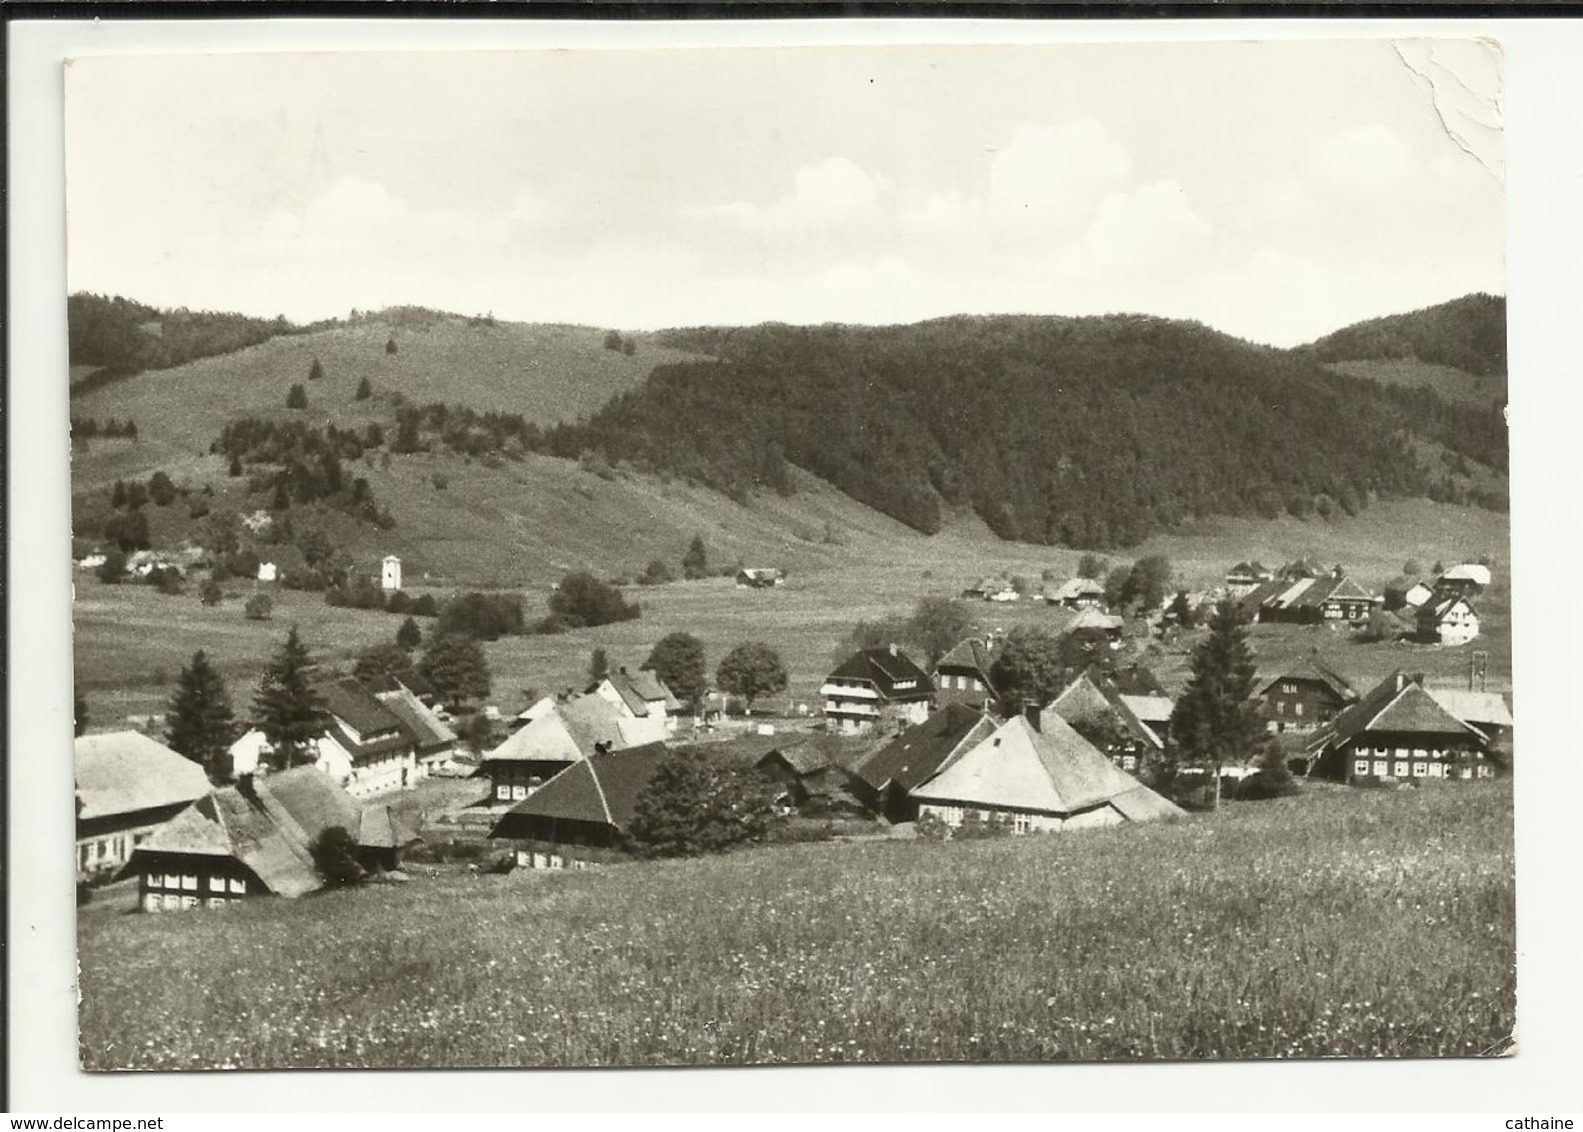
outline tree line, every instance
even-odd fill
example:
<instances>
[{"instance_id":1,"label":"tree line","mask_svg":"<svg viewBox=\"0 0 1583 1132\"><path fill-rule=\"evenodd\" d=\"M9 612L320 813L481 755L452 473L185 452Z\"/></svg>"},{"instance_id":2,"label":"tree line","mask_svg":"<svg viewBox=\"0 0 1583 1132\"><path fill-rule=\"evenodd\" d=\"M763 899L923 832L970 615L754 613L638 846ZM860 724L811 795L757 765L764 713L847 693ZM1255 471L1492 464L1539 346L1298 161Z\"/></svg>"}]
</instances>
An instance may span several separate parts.
<instances>
[{"instance_id":1,"label":"tree line","mask_svg":"<svg viewBox=\"0 0 1583 1132\"><path fill-rule=\"evenodd\" d=\"M281 316L267 320L234 313L187 310L162 310L123 298L82 292L68 297L68 355L71 366L98 366L99 370L73 383L70 392L74 397L144 370L167 368L200 358L226 354L284 335L303 332Z\"/></svg>"}]
</instances>

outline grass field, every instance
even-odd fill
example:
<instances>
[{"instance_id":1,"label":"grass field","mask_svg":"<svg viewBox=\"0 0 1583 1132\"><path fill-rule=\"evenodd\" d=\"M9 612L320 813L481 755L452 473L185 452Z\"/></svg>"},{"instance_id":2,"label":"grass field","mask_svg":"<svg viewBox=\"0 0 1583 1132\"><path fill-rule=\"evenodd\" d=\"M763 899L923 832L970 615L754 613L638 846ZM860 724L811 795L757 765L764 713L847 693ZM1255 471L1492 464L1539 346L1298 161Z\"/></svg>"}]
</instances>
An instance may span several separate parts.
<instances>
[{"instance_id":1,"label":"grass field","mask_svg":"<svg viewBox=\"0 0 1583 1132\"><path fill-rule=\"evenodd\" d=\"M1389 791L1318 790L1282 802L1245 804L1171 824L961 844L886 842L778 847L694 862L619 865L591 872L429 879L286 902L262 900L217 914L80 916L81 1058L86 1069L488 1066L1335 1057L1475 1056L1503 1052L1515 1025L1513 867L1509 783Z\"/></svg>"},{"instance_id":2,"label":"grass field","mask_svg":"<svg viewBox=\"0 0 1583 1132\"><path fill-rule=\"evenodd\" d=\"M1329 363L1326 368L1354 377L1373 379L1381 383L1432 389L1449 401L1480 405L1503 404L1506 398L1507 380L1505 374L1482 376L1454 367L1407 358L1393 359L1357 360Z\"/></svg>"}]
</instances>

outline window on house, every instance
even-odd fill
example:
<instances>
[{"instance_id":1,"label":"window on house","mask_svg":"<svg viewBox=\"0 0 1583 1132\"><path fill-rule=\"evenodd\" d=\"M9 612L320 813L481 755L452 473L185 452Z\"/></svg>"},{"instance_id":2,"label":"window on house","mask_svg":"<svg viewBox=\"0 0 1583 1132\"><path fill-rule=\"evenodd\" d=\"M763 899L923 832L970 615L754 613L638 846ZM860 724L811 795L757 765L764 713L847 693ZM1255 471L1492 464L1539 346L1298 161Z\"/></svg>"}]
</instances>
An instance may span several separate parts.
<instances>
[{"instance_id":1,"label":"window on house","mask_svg":"<svg viewBox=\"0 0 1583 1132\"><path fill-rule=\"evenodd\" d=\"M1277 701L1276 706L1277 714L1285 714L1285 703L1282 701Z\"/></svg>"},{"instance_id":2,"label":"window on house","mask_svg":"<svg viewBox=\"0 0 1583 1132\"><path fill-rule=\"evenodd\" d=\"M528 788L524 785L516 785L510 788L511 796L513 800L520 800L528 797Z\"/></svg>"},{"instance_id":3,"label":"window on house","mask_svg":"<svg viewBox=\"0 0 1583 1132\"><path fill-rule=\"evenodd\" d=\"M1446 767L1441 763L1432 763L1428 764L1428 773L1430 777L1443 777Z\"/></svg>"},{"instance_id":4,"label":"window on house","mask_svg":"<svg viewBox=\"0 0 1583 1132\"><path fill-rule=\"evenodd\" d=\"M1492 777L1494 772L1490 766L1481 764L1477 768L1477 773L1478 777Z\"/></svg>"},{"instance_id":5,"label":"window on house","mask_svg":"<svg viewBox=\"0 0 1583 1132\"><path fill-rule=\"evenodd\" d=\"M198 905L201 902L197 896L187 895L181 896L181 906L184 910L192 908Z\"/></svg>"},{"instance_id":6,"label":"window on house","mask_svg":"<svg viewBox=\"0 0 1583 1132\"><path fill-rule=\"evenodd\" d=\"M162 902L159 893L149 892L144 894L142 904L144 911L149 912L155 912L160 910Z\"/></svg>"},{"instance_id":7,"label":"window on house","mask_svg":"<svg viewBox=\"0 0 1583 1132\"><path fill-rule=\"evenodd\" d=\"M164 910L179 910L181 906L181 898L179 894L173 893L165 893L162 898L162 906Z\"/></svg>"},{"instance_id":8,"label":"window on house","mask_svg":"<svg viewBox=\"0 0 1583 1132\"><path fill-rule=\"evenodd\" d=\"M1304 713L1304 706L1301 702L1297 702L1294 706L1294 715L1301 717Z\"/></svg>"},{"instance_id":9,"label":"window on house","mask_svg":"<svg viewBox=\"0 0 1583 1132\"><path fill-rule=\"evenodd\" d=\"M1360 759L1355 761L1354 766L1354 774L1358 776L1367 776L1369 772L1369 761L1366 759Z\"/></svg>"},{"instance_id":10,"label":"window on house","mask_svg":"<svg viewBox=\"0 0 1583 1132\"><path fill-rule=\"evenodd\" d=\"M224 892L225 888L225 878L217 875L210 875L208 878L208 889L212 892Z\"/></svg>"},{"instance_id":11,"label":"window on house","mask_svg":"<svg viewBox=\"0 0 1583 1132\"><path fill-rule=\"evenodd\" d=\"M1373 762L1373 774L1380 777L1385 776L1388 772L1388 765L1385 760L1380 759Z\"/></svg>"},{"instance_id":12,"label":"window on house","mask_svg":"<svg viewBox=\"0 0 1583 1132\"><path fill-rule=\"evenodd\" d=\"M1422 759L1428 757L1428 751L1425 749L1413 749L1413 755L1415 759Z\"/></svg>"},{"instance_id":13,"label":"window on house","mask_svg":"<svg viewBox=\"0 0 1583 1132\"><path fill-rule=\"evenodd\" d=\"M182 889L190 891L196 891L198 887L198 883L199 877L195 874L182 875L181 882Z\"/></svg>"},{"instance_id":14,"label":"window on house","mask_svg":"<svg viewBox=\"0 0 1583 1132\"><path fill-rule=\"evenodd\" d=\"M246 884L245 880L233 878L228 881L229 891L234 894L244 894L246 891Z\"/></svg>"},{"instance_id":15,"label":"window on house","mask_svg":"<svg viewBox=\"0 0 1583 1132\"><path fill-rule=\"evenodd\" d=\"M164 887L174 889L179 889L181 885L181 877L177 874L166 874L164 878Z\"/></svg>"},{"instance_id":16,"label":"window on house","mask_svg":"<svg viewBox=\"0 0 1583 1132\"><path fill-rule=\"evenodd\" d=\"M1416 761L1412 764L1412 775L1415 777L1424 777L1430 764L1426 762Z\"/></svg>"},{"instance_id":17,"label":"window on house","mask_svg":"<svg viewBox=\"0 0 1583 1132\"><path fill-rule=\"evenodd\" d=\"M1407 777L1409 773L1409 765L1408 761L1398 759L1394 765L1394 776L1400 778Z\"/></svg>"},{"instance_id":18,"label":"window on house","mask_svg":"<svg viewBox=\"0 0 1583 1132\"><path fill-rule=\"evenodd\" d=\"M507 784L503 783L497 786L496 794L498 800L510 800L512 787Z\"/></svg>"},{"instance_id":19,"label":"window on house","mask_svg":"<svg viewBox=\"0 0 1583 1132\"><path fill-rule=\"evenodd\" d=\"M1013 818L1013 823L1014 833L1019 834L1024 834L1029 832L1033 828L1033 823L1031 815L1021 814L1015 814Z\"/></svg>"}]
</instances>

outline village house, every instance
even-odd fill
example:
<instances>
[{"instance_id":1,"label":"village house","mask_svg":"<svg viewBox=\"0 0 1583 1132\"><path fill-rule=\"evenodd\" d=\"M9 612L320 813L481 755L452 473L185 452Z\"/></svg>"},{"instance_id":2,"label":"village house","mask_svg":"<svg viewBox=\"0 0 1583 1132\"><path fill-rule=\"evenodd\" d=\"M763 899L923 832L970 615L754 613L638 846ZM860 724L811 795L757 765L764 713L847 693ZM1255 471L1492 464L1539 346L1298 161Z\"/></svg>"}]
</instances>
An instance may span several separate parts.
<instances>
[{"instance_id":1,"label":"village house","mask_svg":"<svg viewBox=\"0 0 1583 1132\"><path fill-rule=\"evenodd\" d=\"M1423 686L1423 676L1409 676L1398 670L1337 716L1308 745L1314 760L1312 775L1337 779L1351 784L1447 778L1467 779L1492 777L1496 771L1488 757L1489 735L1458 717L1433 693Z\"/></svg>"},{"instance_id":2,"label":"village house","mask_svg":"<svg viewBox=\"0 0 1583 1132\"><path fill-rule=\"evenodd\" d=\"M1437 688L1430 691L1435 699L1459 720L1473 726L1489 739L1491 749L1510 751L1513 723L1513 717L1504 697L1500 693L1485 691Z\"/></svg>"},{"instance_id":3,"label":"village house","mask_svg":"<svg viewBox=\"0 0 1583 1132\"><path fill-rule=\"evenodd\" d=\"M1417 638L1423 642L1451 646L1466 644L1479 635L1480 625L1478 613L1468 598L1459 594L1438 592L1417 611L1416 622Z\"/></svg>"},{"instance_id":4,"label":"village house","mask_svg":"<svg viewBox=\"0 0 1583 1132\"><path fill-rule=\"evenodd\" d=\"M411 786L417 781L416 741L393 711L355 680L345 677L321 682L315 687L330 717L330 725L315 743L315 764L354 797L366 797Z\"/></svg>"},{"instance_id":5,"label":"village house","mask_svg":"<svg viewBox=\"0 0 1583 1132\"><path fill-rule=\"evenodd\" d=\"M920 722L927 716L935 691L932 680L895 644L888 647L860 650L830 673L819 691L824 700L824 713L832 729L844 732L867 731L883 721Z\"/></svg>"},{"instance_id":6,"label":"village house","mask_svg":"<svg viewBox=\"0 0 1583 1132\"><path fill-rule=\"evenodd\" d=\"M638 743L660 741L676 730L681 703L652 669L643 668L632 674L624 666L604 677L591 690L629 718L641 723L630 732Z\"/></svg>"},{"instance_id":7,"label":"village house","mask_svg":"<svg viewBox=\"0 0 1583 1132\"><path fill-rule=\"evenodd\" d=\"M603 697L595 694L584 694L556 701L549 710L515 731L484 755L479 773L491 780L491 798L497 802L521 801L569 767L596 754L611 752L655 742L653 721L639 720L623 713Z\"/></svg>"},{"instance_id":8,"label":"village house","mask_svg":"<svg viewBox=\"0 0 1583 1132\"><path fill-rule=\"evenodd\" d=\"M911 795L912 789L933 777L957 755L990 734L996 726L992 718L964 703L949 703L853 765L851 787L858 799L869 809L894 823L913 821L918 818L918 805Z\"/></svg>"},{"instance_id":9,"label":"village house","mask_svg":"<svg viewBox=\"0 0 1583 1132\"><path fill-rule=\"evenodd\" d=\"M1324 662L1316 651L1266 679L1255 693L1262 702L1267 731L1272 733L1312 731L1328 723L1350 704L1358 700L1358 693L1348 680Z\"/></svg>"},{"instance_id":10,"label":"village house","mask_svg":"<svg viewBox=\"0 0 1583 1132\"><path fill-rule=\"evenodd\" d=\"M1358 623L1366 620L1376 603L1372 595L1338 568L1328 575L1264 583L1243 598L1244 608L1256 601L1257 619L1261 622L1313 624L1329 622Z\"/></svg>"},{"instance_id":11,"label":"village house","mask_svg":"<svg viewBox=\"0 0 1583 1132\"><path fill-rule=\"evenodd\" d=\"M414 745L417 768L415 780L419 781L430 776L436 765L448 764L457 747L458 738L448 725L410 688L400 681L390 678L383 690L373 690L373 695L398 721Z\"/></svg>"},{"instance_id":12,"label":"village house","mask_svg":"<svg viewBox=\"0 0 1583 1132\"><path fill-rule=\"evenodd\" d=\"M1437 594L1452 594L1467 597L1475 597L1491 584L1492 576L1489 568L1483 565L1466 563L1454 566L1441 574L1436 580L1433 587Z\"/></svg>"},{"instance_id":13,"label":"village house","mask_svg":"<svg viewBox=\"0 0 1583 1132\"><path fill-rule=\"evenodd\" d=\"M1230 569L1225 576L1225 584L1228 594L1234 598L1243 596L1262 584L1273 580L1273 572L1256 560L1252 562L1240 562Z\"/></svg>"},{"instance_id":14,"label":"village house","mask_svg":"<svg viewBox=\"0 0 1583 1132\"><path fill-rule=\"evenodd\" d=\"M1164 730L1158 731L1140 718L1128 701L1154 697L1127 697L1096 668L1091 668L1069 683L1041 712L1041 725L1048 726L1047 715L1054 714L1080 730L1089 727L1110 732L1112 738L1098 749L1115 765L1130 774L1139 771L1149 755L1163 750ZM1166 726L1169 721L1169 703L1167 699Z\"/></svg>"},{"instance_id":15,"label":"village house","mask_svg":"<svg viewBox=\"0 0 1583 1132\"><path fill-rule=\"evenodd\" d=\"M993 660L990 646L982 639L974 637L961 641L941 657L934 669L933 678L936 689L936 705L956 702L982 708L987 702L998 700L998 695L991 674Z\"/></svg>"},{"instance_id":16,"label":"village house","mask_svg":"<svg viewBox=\"0 0 1583 1132\"><path fill-rule=\"evenodd\" d=\"M139 878L139 905L145 912L221 907L260 894L295 898L318 890L325 885L313 858L313 845L328 828L341 827L356 841L361 865L394 869L402 849L417 838L384 806L366 810L321 770L305 765L259 778L249 776L197 799L136 848L125 871Z\"/></svg>"},{"instance_id":17,"label":"village house","mask_svg":"<svg viewBox=\"0 0 1583 1132\"><path fill-rule=\"evenodd\" d=\"M1388 582L1383 590L1383 608L1388 611L1407 610L1416 610L1432 597L1433 590L1419 578L1401 575Z\"/></svg>"},{"instance_id":18,"label":"village house","mask_svg":"<svg viewBox=\"0 0 1583 1132\"><path fill-rule=\"evenodd\" d=\"M785 573L777 568L760 567L756 568L745 567L738 570L734 580L739 588L771 588L782 585L785 580Z\"/></svg>"},{"instance_id":19,"label":"village house","mask_svg":"<svg viewBox=\"0 0 1583 1132\"><path fill-rule=\"evenodd\" d=\"M923 818L932 817L955 829L966 820L1002 821L1013 834L1073 830L1170 817L1182 813L1178 807L1114 765L1053 711L1033 720L1022 714L999 724L990 735L954 757L937 774L910 792Z\"/></svg>"},{"instance_id":20,"label":"village house","mask_svg":"<svg viewBox=\"0 0 1583 1132\"><path fill-rule=\"evenodd\" d=\"M620 848L635 816L637 802L667 753L664 743L651 743L614 752L600 753L574 763L502 815L490 833L490 838L516 841L515 862L518 867L559 868L609 858L608 851Z\"/></svg>"},{"instance_id":21,"label":"village house","mask_svg":"<svg viewBox=\"0 0 1583 1132\"><path fill-rule=\"evenodd\" d=\"M1103 584L1091 578L1072 578L1054 589L1044 591L1045 603L1071 609L1101 608L1104 604L1105 591Z\"/></svg>"},{"instance_id":22,"label":"village house","mask_svg":"<svg viewBox=\"0 0 1583 1132\"><path fill-rule=\"evenodd\" d=\"M211 789L203 766L138 731L125 731L79 736L74 743L74 769L76 800L76 871L79 879L100 879L115 874L157 829Z\"/></svg>"},{"instance_id":23,"label":"village house","mask_svg":"<svg viewBox=\"0 0 1583 1132\"><path fill-rule=\"evenodd\" d=\"M1106 613L1094 607L1083 608L1065 627L1065 633L1075 638L1091 650L1101 648L1118 648L1122 639L1124 623L1121 617Z\"/></svg>"},{"instance_id":24,"label":"village house","mask_svg":"<svg viewBox=\"0 0 1583 1132\"><path fill-rule=\"evenodd\" d=\"M782 745L769 750L753 764L758 770L781 785L784 791L779 800L788 805L800 808L812 802L820 803L824 809L853 801L847 786L849 774L833 756L820 737L810 737L800 741Z\"/></svg>"}]
</instances>

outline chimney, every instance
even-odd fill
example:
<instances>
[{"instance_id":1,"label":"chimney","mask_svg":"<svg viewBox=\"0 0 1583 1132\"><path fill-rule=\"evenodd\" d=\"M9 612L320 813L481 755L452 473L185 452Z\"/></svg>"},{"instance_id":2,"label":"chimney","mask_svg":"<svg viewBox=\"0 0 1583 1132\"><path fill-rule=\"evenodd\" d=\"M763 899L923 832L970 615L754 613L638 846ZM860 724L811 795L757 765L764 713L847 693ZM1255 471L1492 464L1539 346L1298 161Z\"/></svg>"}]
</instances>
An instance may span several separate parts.
<instances>
[{"instance_id":1,"label":"chimney","mask_svg":"<svg viewBox=\"0 0 1583 1132\"><path fill-rule=\"evenodd\" d=\"M1407 681L1407 677L1402 672L1398 671L1395 675L1395 689L1399 692L1403 690Z\"/></svg>"},{"instance_id":2,"label":"chimney","mask_svg":"<svg viewBox=\"0 0 1583 1132\"><path fill-rule=\"evenodd\" d=\"M892 656L897 656L899 653L899 645L893 642L889 646L889 651Z\"/></svg>"}]
</instances>

